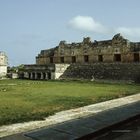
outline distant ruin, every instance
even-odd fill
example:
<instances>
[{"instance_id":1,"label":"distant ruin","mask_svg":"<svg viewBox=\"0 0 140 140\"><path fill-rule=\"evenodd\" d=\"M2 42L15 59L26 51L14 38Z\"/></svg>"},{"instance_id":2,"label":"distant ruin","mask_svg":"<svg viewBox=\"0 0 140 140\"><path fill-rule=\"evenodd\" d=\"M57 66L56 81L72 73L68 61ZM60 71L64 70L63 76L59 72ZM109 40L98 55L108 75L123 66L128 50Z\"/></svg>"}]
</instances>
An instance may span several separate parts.
<instances>
[{"instance_id":1,"label":"distant ruin","mask_svg":"<svg viewBox=\"0 0 140 140\"><path fill-rule=\"evenodd\" d=\"M126 39L120 34L116 34L111 40L97 41L92 42L90 38L88 37L83 39L83 41L79 43L73 43L69 44L64 41L60 41L59 45L54 48L45 50L41 50L40 54L36 57L36 64L34 65L25 65L24 68L24 72L22 73L22 77L29 79L49 79L72 78L77 78L90 79L94 77L98 79L115 79L119 80L123 79L124 80L136 80L136 78L140 77L139 70L140 72L140 42L132 42ZM123 77L123 72L125 72L124 76Z\"/></svg>"},{"instance_id":2,"label":"distant ruin","mask_svg":"<svg viewBox=\"0 0 140 140\"><path fill-rule=\"evenodd\" d=\"M7 69L8 61L8 57L7 57L5 52L0 51L0 78L5 77L7 74Z\"/></svg>"},{"instance_id":3,"label":"distant ruin","mask_svg":"<svg viewBox=\"0 0 140 140\"><path fill-rule=\"evenodd\" d=\"M55 63L53 64L60 63L69 63L67 64L76 63L88 63L103 62L107 63L112 62L123 62L121 63L130 62L139 62L140 60L140 42L137 43L131 42L128 40L123 38L120 34L116 34L112 39L113 40L97 41L95 40L93 43L89 37L83 39L83 41L79 43L75 43L67 44L66 41L60 41L59 46L57 46L54 48L46 50L42 50L38 56L36 58L36 64L42 65L46 64Z\"/></svg>"}]
</instances>

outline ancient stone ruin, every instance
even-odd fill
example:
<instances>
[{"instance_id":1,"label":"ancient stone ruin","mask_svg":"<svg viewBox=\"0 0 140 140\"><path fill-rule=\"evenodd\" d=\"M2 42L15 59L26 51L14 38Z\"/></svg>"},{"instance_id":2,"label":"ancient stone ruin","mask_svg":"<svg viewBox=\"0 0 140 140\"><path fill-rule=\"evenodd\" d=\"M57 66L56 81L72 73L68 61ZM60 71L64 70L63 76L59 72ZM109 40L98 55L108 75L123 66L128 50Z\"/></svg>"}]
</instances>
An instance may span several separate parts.
<instances>
[{"instance_id":1,"label":"ancient stone ruin","mask_svg":"<svg viewBox=\"0 0 140 140\"><path fill-rule=\"evenodd\" d=\"M8 57L7 57L5 52L1 52L0 50L0 78L2 78L6 76L7 74L7 69L8 61Z\"/></svg>"},{"instance_id":2,"label":"ancient stone ruin","mask_svg":"<svg viewBox=\"0 0 140 140\"><path fill-rule=\"evenodd\" d=\"M98 41L95 40L94 42L91 41L89 37L83 39L83 41L79 43L74 43L68 44L64 41L59 42L59 46L57 46L54 48L46 50L42 50L40 54L36 57L36 64L41 64L41 65L53 63L55 64L58 63L69 63L67 64L76 63L86 63L105 62L107 63L112 62L139 62L140 60L140 42L136 43L128 41L130 40L124 39L119 33L112 38L112 40Z\"/></svg>"},{"instance_id":3,"label":"ancient stone ruin","mask_svg":"<svg viewBox=\"0 0 140 140\"><path fill-rule=\"evenodd\" d=\"M83 41L79 43L73 43L69 44L64 41L60 41L59 45L54 48L46 50L41 50L40 54L36 57L36 64L34 65L25 65L24 69L25 67L23 74L22 72L22 77L29 79L47 79L70 78L78 78L89 79L95 77L98 79L117 79L132 80L139 79L140 75L139 73L140 69L140 42L132 42L126 39L120 34L116 34L111 40L107 40L99 41L95 40L93 43L89 37L83 39Z\"/></svg>"}]
</instances>

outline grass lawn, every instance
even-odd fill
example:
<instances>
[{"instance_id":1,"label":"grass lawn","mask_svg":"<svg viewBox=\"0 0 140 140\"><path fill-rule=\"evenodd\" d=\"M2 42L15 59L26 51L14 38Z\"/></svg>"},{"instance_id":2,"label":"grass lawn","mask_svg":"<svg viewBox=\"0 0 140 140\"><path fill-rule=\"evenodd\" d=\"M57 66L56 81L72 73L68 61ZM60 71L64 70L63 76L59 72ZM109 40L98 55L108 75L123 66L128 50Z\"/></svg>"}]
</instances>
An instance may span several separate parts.
<instances>
[{"instance_id":1,"label":"grass lawn","mask_svg":"<svg viewBox=\"0 0 140 140\"><path fill-rule=\"evenodd\" d=\"M43 118L53 114L56 112L73 108L75 108L103 101L128 95L133 94L140 92L140 85L130 84L121 84L89 82L80 82L72 81L68 82L60 81L40 81L20 80L1 80L0 83L0 125L10 124L20 122L43 119Z\"/></svg>"}]
</instances>

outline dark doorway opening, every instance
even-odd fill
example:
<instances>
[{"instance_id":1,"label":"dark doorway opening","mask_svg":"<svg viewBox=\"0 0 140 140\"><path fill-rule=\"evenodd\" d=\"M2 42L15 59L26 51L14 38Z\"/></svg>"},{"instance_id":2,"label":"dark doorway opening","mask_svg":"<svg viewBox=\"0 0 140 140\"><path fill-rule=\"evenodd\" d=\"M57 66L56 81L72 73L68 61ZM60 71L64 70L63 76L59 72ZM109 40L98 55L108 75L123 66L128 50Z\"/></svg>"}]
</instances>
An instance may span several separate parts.
<instances>
[{"instance_id":1,"label":"dark doorway opening","mask_svg":"<svg viewBox=\"0 0 140 140\"><path fill-rule=\"evenodd\" d=\"M48 79L51 79L51 74L52 73L48 72Z\"/></svg>"},{"instance_id":2,"label":"dark doorway opening","mask_svg":"<svg viewBox=\"0 0 140 140\"><path fill-rule=\"evenodd\" d=\"M86 55L84 57L84 62L89 62L89 57L90 56Z\"/></svg>"},{"instance_id":3,"label":"dark doorway opening","mask_svg":"<svg viewBox=\"0 0 140 140\"><path fill-rule=\"evenodd\" d=\"M32 79L35 79L35 73L32 73Z\"/></svg>"},{"instance_id":4,"label":"dark doorway opening","mask_svg":"<svg viewBox=\"0 0 140 140\"><path fill-rule=\"evenodd\" d=\"M98 55L98 60L99 62L103 62L103 56L102 55Z\"/></svg>"},{"instance_id":5,"label":"dark doorway opening","mask_svg":"<svg viewBox=\"0 0 140 140\"><path fill-rule=\"evenodd\" d=\"M37 79L41 79L41 73L37 73Z\"/></svg>"},{"instance_id":6,"label":"dark doorway opening","mask_svg":"<svg viewBox=\"0 0 140 140\"><path fill-rule=\"evenodd\" d=\"M53 63L53 57L50 57L50 63Z\"/></svg>"},{"instance_id":7,"label":"dark doorway opening","mask_svg":"<svg viewBox=\"0 0 140 140\"><path fill-rule=\"evenodd\" d=\"M29 73L29 79L31 79L31 73Z\"/></svg>"},{"instance_id":8,"label":"dark doorway opening","mask_svg":"<svg viewBox=\"0 0 140 140\"><path fill-rule=\"evenodd\" d=\"M121 62L121 54L114 54L114 61L117 62Z\"/></svg>"},{"instance_id":9,"label":"dark doorway opening","mask_svg":"<svg viewBox=\"0 0 140 140\"><path fill-rule=\"evenodd\" d=\"M64 57L60 57L60 62L63 63L64 63Z\"/></svg>"},{"instance_id":10,"label":"dark doorway opening","mask_svg":"<svg viewBox=\"0 0 140 140\"><path fill-rule=\"evenodd\" d=\"M43 79L46 79L46 73L43 73Z\"/></svg>"},{"instance_id":11,"label":"dark doorway opening","mask_svg":"<svg viewBox=\"0 0 140 140\"><path fill-rule=\"evenodd\" d=\"M139 62L139 53L134 53L134 62Z\"/></svg>"},{"instance_id":12,"label":"dark doorway opening","mask_svg":"<svg viewBox=\"0 0 140 140\"><path fill-rule=\"evenodd\" d=\"M76 57L74 56L72 56L72 63L76 63Z\"/></svg>"}]
</instances>

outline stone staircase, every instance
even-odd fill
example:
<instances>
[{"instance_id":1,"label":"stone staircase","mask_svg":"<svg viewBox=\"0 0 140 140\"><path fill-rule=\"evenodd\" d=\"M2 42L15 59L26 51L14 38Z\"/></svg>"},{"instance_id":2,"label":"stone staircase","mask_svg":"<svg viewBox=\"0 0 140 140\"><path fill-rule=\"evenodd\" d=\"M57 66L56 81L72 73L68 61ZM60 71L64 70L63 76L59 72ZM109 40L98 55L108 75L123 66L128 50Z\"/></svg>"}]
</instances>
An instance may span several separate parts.
<instances>
[{"instance_id":1,"label":"stone staircase","mask_svg":"<svg viewBox=\"0 0 140 140\"><path fill-rule=\"evenodd\" d=\"M63 79L98 79L115 80L124 80L131 81L140 82L140 63L93 63L91 64L71 64L66 70L61 77Z\"/></svg>"}]
</instances>

